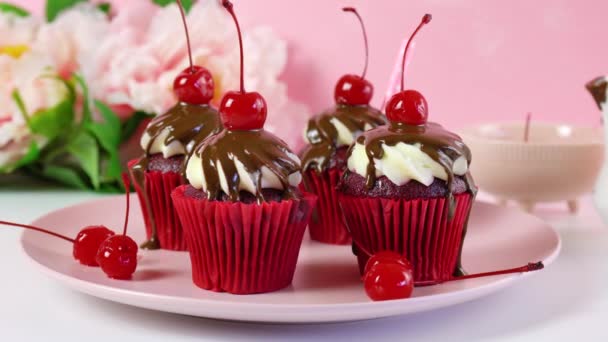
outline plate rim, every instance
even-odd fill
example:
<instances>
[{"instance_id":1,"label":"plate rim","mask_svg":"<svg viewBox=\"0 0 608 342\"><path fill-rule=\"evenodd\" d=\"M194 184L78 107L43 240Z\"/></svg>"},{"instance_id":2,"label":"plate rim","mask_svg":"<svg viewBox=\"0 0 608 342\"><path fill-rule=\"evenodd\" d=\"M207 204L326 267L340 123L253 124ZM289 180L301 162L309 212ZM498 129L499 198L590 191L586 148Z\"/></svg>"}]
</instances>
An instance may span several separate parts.
<instances>
[{"instance_id":1,"label":"plate rim","mask_svg":"<svg viewBox=\"0 0 608 342\"><path fill-rule=\"evenodd\" d=\"M518 274L503 276L495 281L468 288L443 293L411 298L377 302L372 301L331 304L311 304L299 303L295 304L232 302L201 298L189 298L160 294L152 294L135 290L115 287L69 276L44 265L29 254L27 250L27 236L35 232L25 230L20 234L20 250L25 255L29 262L46 275L73 290L98 298L121 304L157 311L216 319L245 322L288 323L328 323L370 319L372 318L302 319L303 316L310 317L306 310L326 310L326 314L333 312L338 312L345 316L358 316L349 311L362 310L374 310L373 318L379 318L411 314L417 312L428 311L455 305L477 299L499 291L525 278L535 275L537 272ZM275 319L269 320L260 315L259 319L241 319L229 316L222 312L215 315L202 315L186 309L193 304L210 308L204 311L212 311L212 307L222 307L228 310L237 308L244 311L253 309L281 311L281 319ZM485 201L476 200L475 205L488 206L504 210L515 211L520 215L525 215L535 220L550 232L557 241L556 246L552 253L542 260L546 267L552 264L560 254L562 247L562 238L553 227L545 221L535 216L512 207L505 208ZM32 224L45 219L49 216L72 210L80 206L104 202L117 198L124 198L124 195L116 195L82 202L51 211L34 219ZM172 301L171 309L184 303L183 310L161 309L150 304L151 299L155 301ZM403 303L410 303L411 308L433 301L442 300L441 305L424 309L403 310ZM399 307L400 312L392 313Z\"/></svg>"}]
</instances>

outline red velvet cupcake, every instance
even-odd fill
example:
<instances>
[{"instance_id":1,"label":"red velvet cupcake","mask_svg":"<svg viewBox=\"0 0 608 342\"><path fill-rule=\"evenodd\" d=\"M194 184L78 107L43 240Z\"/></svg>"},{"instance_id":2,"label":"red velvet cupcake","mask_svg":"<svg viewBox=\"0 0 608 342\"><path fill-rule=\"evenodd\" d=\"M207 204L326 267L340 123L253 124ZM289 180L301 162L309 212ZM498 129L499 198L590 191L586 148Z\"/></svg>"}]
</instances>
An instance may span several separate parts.
<instances>
[{"instance_id":1,"label":"red velvet cupcake","mask_svg":"<svg viewBox=\"0 0 608 342\"><path fill-rule=\"evenodd\" d=\"M207 69L193 64L190 42L185 12L180 2L179 7L184 26L190 65L175 78L173 88L179 102L166 113L152 120L146 129L141 139L141 146L145 153L140 159L131 161L129 167L140 202L146 226L147 240L141 247L145 249L163 249L181 251L188 250L182 228L172 203L171 192L177 187L186 183L184 175L186 164L193 149L210 136L219 132L222 128L218 112L209 104L214 94L214 83L212 75Z\"/></svg>"},{"instance_id":2,"label":"red velvet cupcake","mask_svg":"<svg viewBox=\"0 0 608 342\"><path fill-rule=\"evenodd\" d=\"M170 193L177 187L186 183L183 175L187 158L193 147L210 136L220 131L221 125L218 112L208 105L194 105L181 102L166 113L156 118L150 123L141 139L141 144L145 154L138 160L132 161L129 165L141 206L146 226L147 240L141 247L148 249L163 249L181 251L187 250L182 228L173 206Z\"/></svg>"},{"instance_id":3,"label":"red velvet cupcake","mask_svg":"<svg viewBox=\"0 0 608 342\"><path fill-rule=\"evenodd\" d=\"M241 294L261 293L279 290L291 284L305 230L316 201L316 196L299 192L297 187L301 181L300 161L282 140L263 129L267 113L266 101L258 92L246 92L241 77L241 90L226 93L221 103L220 112L225 129L196 148L187 165L186 175L190 185L179 186L172 194L173 200L184 230L191 257L193 282L201 288L214 291ZM224 0L224 5L236 22L232 4ZM239 42L242 48L241 34L237 24ZM241 75L243 75L243 59L241 55Z\"/></svg>"},{"instance_id":4,"label":"red velvet cupcake","mask_svg":"<svg viewBox=\"0 0 608 342\"><path fill-rule=\"evenodd\" d=\"M309 144L301 153L304 181L301 188L318 196L319 200L309 227L310 236L313 240L333 244L347 244L351 242L350 234L344 226L341 213L338 206L336 188L345 168L345 156L348 148L362 132L386 124L386 119L380 111L369 105L373 94L373 85L365 79L367 64L367 57L363 75L344 75L336 84L334 96L336 103L334 107L310 119L305 132L305 136ZM346 7L344 11L353 12L361 20L355 9ZM363 29L365 39L367 56L367 38Z\"/></svg>"},{"instance_id":5,"label":"red velvet cupcake","mask_svg":"<svg viewBox=\"0 0 608 342\"><path fill-rule=\"evenodd\" d=\"M402 254L412 263L415 283L420 284L440 283L463 273L460 258L470 212L476 192L476 188L469 172L471 153L459 136L446 130L439 124L428 122L428 105L422 94L414 90L408 90L395 94L387 103L386 110L389 124L368 131L362 134L347 153L347 169L339 186L339 200L346 223L354 239L353 249L362 271L370 255L365 254L389 250ZM420 27L430 21L430 15L424 17Z\"/></svg>"}]
</instances>

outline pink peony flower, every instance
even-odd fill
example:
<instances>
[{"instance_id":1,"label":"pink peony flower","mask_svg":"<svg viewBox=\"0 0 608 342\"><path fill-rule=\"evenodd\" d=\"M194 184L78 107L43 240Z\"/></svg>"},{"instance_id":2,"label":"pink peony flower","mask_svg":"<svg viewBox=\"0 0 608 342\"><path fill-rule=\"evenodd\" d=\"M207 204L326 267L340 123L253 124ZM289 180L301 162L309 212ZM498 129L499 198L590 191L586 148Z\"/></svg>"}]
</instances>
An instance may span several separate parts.
<instances>
[{"instance_id":1,"label":"pink peony flower","mask_svg":"<svg viewBox=\"0 0 608 342\"><path fill-rule=\"evenodd\" d=\"M186 42L178 8L175 4L162 8L147 5L137 0L123 4L110 25L110 33L97 42L97 48L80 63L95 96L116 107L125 107L157 114L163 113L177 101L172 90L173 78L188 65ZM301 132L310 114L306 106L292 101L287 97L287 85L279 79L285 67L287 59L287 45L271 29L259 27L244 31L245 67L246 89L257 91L264 95L269 105L269 115L266 128L274 132L293 146L301 145ZM239 88L239 49L233 22L217 1L196 2L188 16L188 21L195 62L209 69L213 73L217 88L213 103L218 105L222 95L227 91ZM134 15L141 19L133 20Z\"/></svg>"}]
</instances>

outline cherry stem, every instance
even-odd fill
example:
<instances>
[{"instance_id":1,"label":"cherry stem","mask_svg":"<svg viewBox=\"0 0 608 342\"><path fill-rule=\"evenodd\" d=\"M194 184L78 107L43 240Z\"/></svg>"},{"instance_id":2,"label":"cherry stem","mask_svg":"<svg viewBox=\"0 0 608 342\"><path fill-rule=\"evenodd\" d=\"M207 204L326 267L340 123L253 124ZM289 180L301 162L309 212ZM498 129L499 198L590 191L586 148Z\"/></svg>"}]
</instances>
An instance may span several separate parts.
<instances>
[{"instance_id":1,"label":"cherry stem","mask_svg":"<svg viewBox=\"0 0 608 342\"><path fill-rule=\"evenodd\" d=\"M360 78L364 79L366 75L368 67L369 59L369 53L368 38L365 26L362 18L355 8L351 7L344 7L343 10L345 12L350 12L354 14L358 19L360 23L363 34L364 41L365 47L365 63L363 71Z\"/></svg>"},{"instance_id":2,"label":"cherry stem","mask_svg":"<svg viewBox=\"0 0 608 342\"><path fill-rule=\"evenodd\" d=\"M405 71L405 67L407 55L410 45L414 38L422 27L430 22L432 18L431 14L425 14L422 19L420 23L410 37L406 45L402 60L401 73L402 71L401 78L401 91L405 91L404 81Z\"/></svg>"},{"instance_id":3,"label":"cherry stem","mask_svg":"<svg viewBox=\"0 0 608 342\"><path fill-rule=\"evenodd\" d=\"M525 126L524 133L524 142L526 142L526 144L529 140L530 131L530 127L532 115L533 114L529 112L526 116Z\"/></svg>"},{"instance_id":4,"label":"cherry stem","mask_svg":"<svg viewBox=\"0 0 608 342\"><path fill-rule=\"evenodd\" d=\"M190 39L188 27L186 19L186 15L183 4L181 0L177 0L178 5L182 19L186 37L188 54L191 74L192 73L194 73L193 59L192 54Z\"/></svg>"},{"instance_id":5,"label":"cherry stem","mask_svg":"<svg viewBox=\"0 0 608 342\"><path fill-rule=\"evenodd\" d=\"M48 230L33 226L29 225L15 223L4 221L0 221L0 224L5 225L12 226L29 229L32 230L47 234L53 236L54 236L72 243L76 242L75 241L75 240L65 236Z\"/></svg>"},{"instance_id":6,"label":"cherry stem","mask_svg":"<svg viewBox=\"0 0 608 342\"><path fill-rule=\"evenodd\" d=\"M222 4L230 14L235 22L239 40L240 54L240 87L241 93L245 93L244 82L244 57L243 46L242 35L239 23L234 11L233 4L228 0L223 0Z\"/></svg>"},{"instance_id":7,"label":"cherry stem","mask_svg":"<svg viewBox=\"0 0 608 342\"><path fill-rule=\"evenodd\" d=\"M126 208L124 225L123 230L123 235L125 235L126 237L129 218L130 206L130 179L128 174L123 172L122 177L123 183L125 188L126 198Z\"/></svg>"},{"instance_id":8,"label":"cherry stem","mask_svg":"<svg viewBox=\"0 0 608 342\"><path fill-rule=\"evenodd\" d=\"M500 275L515 273L523 273L541 270L544 268L544 264L541 261L533 263L528 263L527 265L519 267L508 269L496 271L466 275L449 279L445 281L463 280L468 279Z\"/></svg>"}]
</instances>

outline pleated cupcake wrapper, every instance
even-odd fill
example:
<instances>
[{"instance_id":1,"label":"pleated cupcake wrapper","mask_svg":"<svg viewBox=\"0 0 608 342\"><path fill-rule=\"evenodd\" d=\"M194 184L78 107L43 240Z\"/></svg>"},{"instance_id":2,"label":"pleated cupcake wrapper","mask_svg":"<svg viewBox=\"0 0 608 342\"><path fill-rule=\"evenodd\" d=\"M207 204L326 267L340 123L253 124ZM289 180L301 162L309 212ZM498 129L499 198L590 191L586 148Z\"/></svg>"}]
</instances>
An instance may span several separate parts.
<instances>
[{"instance_id":1,"label":"pleated cupcake wrapper","mask_svg":"<svg viewBox=\"0 0 608 342\"><path fill-rule=\"evenodd\" d=\"M357 244L371 253L386 250L395 251L405 256L413 265L415 284L426 284L444 281L452 277L458 265L460 248L473 199L472 195L466 193L455 196L457 204L454 216L449 220L448 215L447 198L404 200L356 197L340 194L340 202L346 222L354 239L357 243L353 245L353 251L357 256L361 274L369 257Z\"/></svg>"},{"instance_id":2,"label":"pleated cupcake wrapper","mask_svg":"<svg viewBox=\"0 0 608 342\"><path fill-rule=\"evenodd\" d=\"M187 251L187 246L180 220L175 210L171 196L172 191L179 186L184 184L184 180L179 173L172 172L146 171L144 175L145 188L150 202L152 213L149 213L144 201L144 190L135 183L135 189L139 198L146 227L147 238L150 239L152 236L151 215L153 215L157 230L157 235L161 248L166 250L183 251ZM130 169L139 161L133 160L128 163Z\"/></svg>"},{"instance_id":3,"label":"pleated cupcake wrapper","mask_svg":"<svg viewBox=\"0 0 608 342\"><path fill-rule=\"evenodd\" d=\"M181 186L173 192L172 197L183 226L188 243L192 267L193 282L201 288L218 292L227 292L235 294L248 294L269 292L281 289L291 284L293 278L304 233L316 201L316 196L307 193L303 199L257 204L249 204L206 200L184 196L186 186Z\"/></svg>"},{"instance_id":4,"label":"pleated cupcake wrapper","mask_svg":"<svg viewBox=\"0 0 608 342\"><path fill-rule=\"evenodd\" d=\"M308 171L305 175L307 183L310 188L307 190L317 195L318 199L317 206L313 214L309 227L310 236L314 240L326 243L335 244L349 244L351 240L350 234L344 225L340 208L338 202L337 186L340 180L342 172L335 168L332 168L321 173L312 170Z\"/></svg>"}]
</instances>

